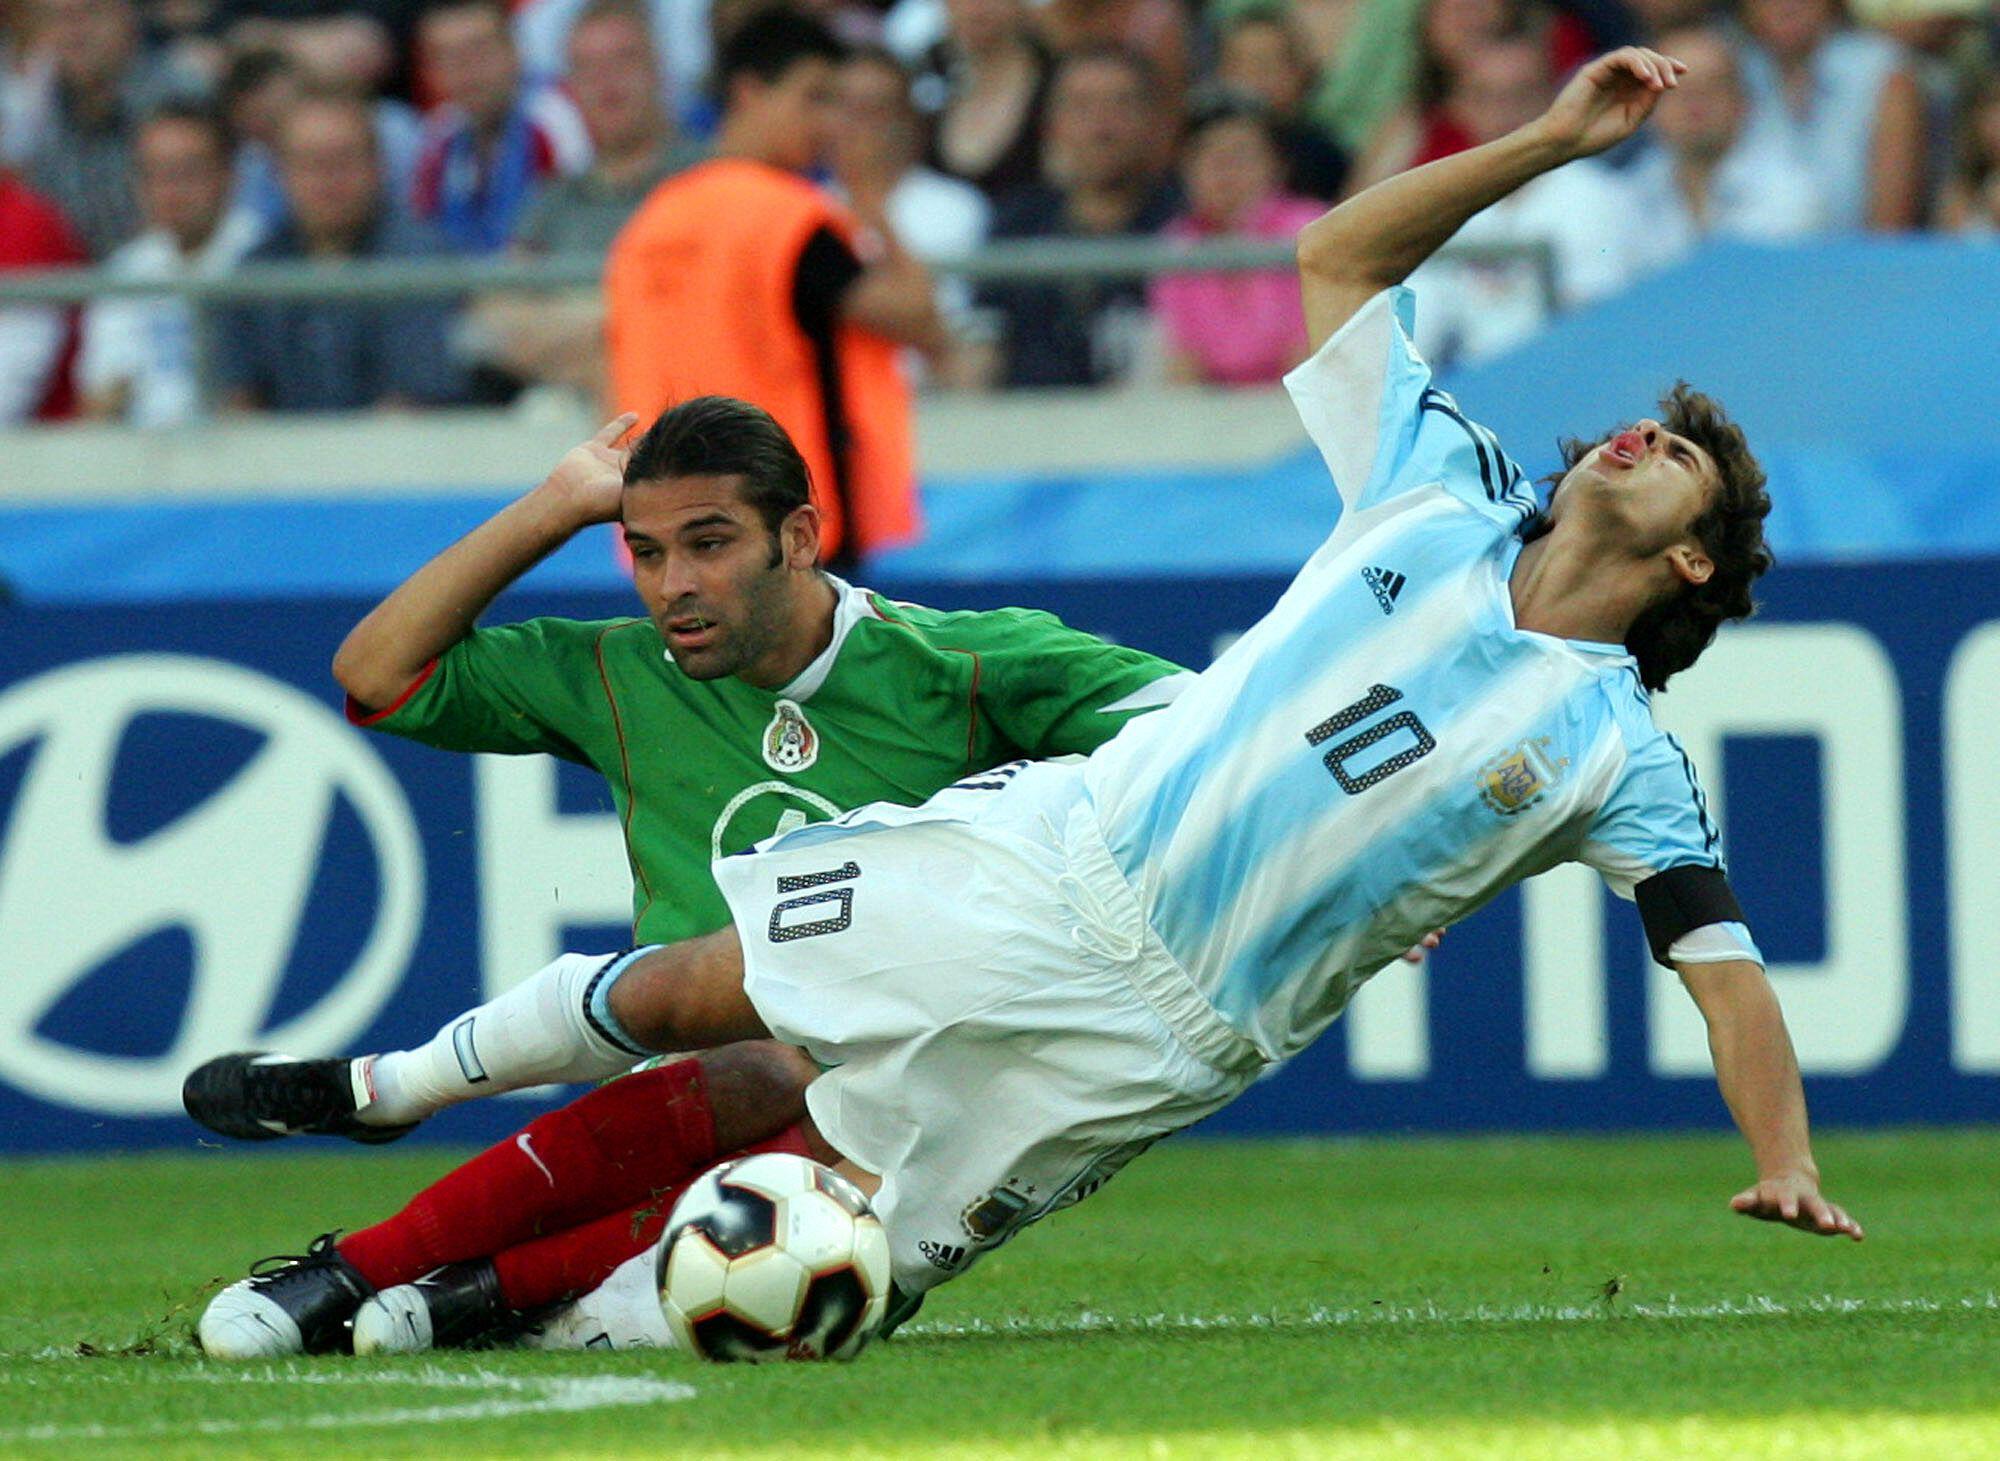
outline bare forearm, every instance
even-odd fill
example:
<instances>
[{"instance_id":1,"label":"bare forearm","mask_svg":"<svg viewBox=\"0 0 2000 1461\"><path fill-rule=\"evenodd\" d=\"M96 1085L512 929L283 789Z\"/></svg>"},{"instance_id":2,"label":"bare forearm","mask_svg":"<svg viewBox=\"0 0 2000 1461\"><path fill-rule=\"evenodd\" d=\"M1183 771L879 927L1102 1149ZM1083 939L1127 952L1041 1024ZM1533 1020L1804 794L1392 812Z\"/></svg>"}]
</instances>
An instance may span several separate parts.
<instances>
[{"instance_id":1,"label":"bare forearm","mask_svg":"<svg viewBox=\"0 0 2000 1461\"><path fill-rule=\"evenodd\" d=\"M1386 179L1355 194L1301 232L1298 249L1309 344L1315 351L1375 293L1400 283L1474 216L1536 177L1572 161L1599 153L1632 135L1650 113L1660 94L1675 85L1684 65L1645 48L1627 46L1581 67L1539 118L1495 141Z\"/></svg>"},{"instance_id":2,"label":"bare forearm","mask_svg":"<svg viewBox=\"0 0 2000 1461\"><path fill-rule=\"evenodd\" d=\"M355 626L334 656L333 673L344 689L362 704L377 707L393 702L428 663L465 636L495 597L536 563L567 541L581 525L576 510L543 487L516 501L424 565Z\"/></svg>"},{"instance_id":3,"label":"bare forearm","mask_svg":"<svg viewBox=\"0 0 2000 1461\"><path fill-rule=\"evenodd\" d=\"M1305 228L1298 241L1302 269L1350 278L1379 290L1401 282L1475 215L1540 175L1574 159L1575 153L1550 139L1533 123L1497 140L1388 178L1353 196Z\"/></svg>"},{"instance_id":4,"label":"bare forearm","mask_svg":"<svg viewBox=\"0 0 2000 1461\"><path fill-rule=\"evenodd\" d=\"M1760 1177L1789 1173L1818 1174L1810 1149L1806 1106L1796 1058L1777 999L1761 970L1746 962L1707 966L1683 972L1707 1019L1710 1048L1722 1094L1753 1155Z\"/></svg>"},{"instance_id":5,"label":"bare forearm","mask_svg":"<svg viewBox=\"0 0 2000 1461\"><path fill-rule=\"evenodd\" d=\"M935 301L934 285L928 270L905 254L890 263L871 269L854 282L842 300L844 318L873 332L931 353L941 351L948 337Z\"/></svg>"}]
</instances>

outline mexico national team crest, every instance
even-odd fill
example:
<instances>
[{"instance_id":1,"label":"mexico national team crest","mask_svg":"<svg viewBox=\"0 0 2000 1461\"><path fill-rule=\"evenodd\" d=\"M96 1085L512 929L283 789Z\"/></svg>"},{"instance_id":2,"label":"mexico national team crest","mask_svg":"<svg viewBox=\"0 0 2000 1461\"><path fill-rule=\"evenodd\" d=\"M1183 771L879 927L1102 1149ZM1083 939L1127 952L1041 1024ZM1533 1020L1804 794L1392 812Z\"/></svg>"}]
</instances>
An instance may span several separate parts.
<instances>
[{"instance_id":1,"label":"mexico national team crest","mask_svg":"<svg viewBox=\"0 0 2000 1461\"><path fill-rule=\"evenodd\" d=\"M1527 739L1484 766L1477 777L1481 797L1493 810L1504 816L1516 815L1537 803L1561 778L1569 763L1568 758L1554 758L1549 753L1550 737Z\"/></svg>"},{"instance_id":2,"label":"mexico national team crest","mask_svg":"<svg viewBox=\"0 0 2000 1461\"><path fill-rule=\"evenodd\" d=\"M781 699L775 704L773 719L764 731L762 742L763 758L772 769L787 773L796 773L810 768L816 761L819 749L819 737L799 705L787 699Z\"/></svg>"}]
</instances>

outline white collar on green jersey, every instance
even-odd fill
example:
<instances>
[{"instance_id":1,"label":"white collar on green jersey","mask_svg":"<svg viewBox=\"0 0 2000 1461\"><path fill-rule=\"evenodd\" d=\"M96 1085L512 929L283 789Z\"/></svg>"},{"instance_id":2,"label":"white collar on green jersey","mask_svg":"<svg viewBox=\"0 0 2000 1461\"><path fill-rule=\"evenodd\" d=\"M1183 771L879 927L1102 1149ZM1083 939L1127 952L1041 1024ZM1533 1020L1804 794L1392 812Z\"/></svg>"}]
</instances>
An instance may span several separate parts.
<instances>
[{"instance_id":1,"label":"white collar on green jersey","mask_svg":"<svg viewBox=\"0 0 2000 1461\"><path fill-rule=\"evenodd\" d=\"M775 693L779 698L803 703L821 687L830 674L846 637L855 624L864 619L877 618L868 591L855 588L830 572L826 577L836 594L831 638L826 648L792 681Z\"/></svg>"},{"instance_id":2,"label":"white collar on green jersey","mask_svg":"<svg viewBox=\"0 0 2000 1461\"><path fill-rule=\"evenodd\" d=\"M826 576L836 595L831 639L827 647L790 682L773 693L778 698L802 703L819 689L830 674L844 640L854 625L864 619L881 619L872 604L870 591L855 588L830 572ZM662 645L663 656L669 664L674 663L671 647Z\"/></svg>"}]
</instances>

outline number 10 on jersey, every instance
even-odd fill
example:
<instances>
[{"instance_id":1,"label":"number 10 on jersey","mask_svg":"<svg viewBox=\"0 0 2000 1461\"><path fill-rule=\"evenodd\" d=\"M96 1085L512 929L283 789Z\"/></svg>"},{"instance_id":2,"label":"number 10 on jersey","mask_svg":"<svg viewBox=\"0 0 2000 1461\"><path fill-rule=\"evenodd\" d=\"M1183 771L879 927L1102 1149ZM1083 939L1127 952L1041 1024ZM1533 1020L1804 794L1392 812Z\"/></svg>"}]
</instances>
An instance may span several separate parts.
<instances>
[{"instance_id":1,"label":"number 10 on jersey","mask_svg":"<svg viewBox=\"0 0 2000 1461\"><path fill-rule=\"evenodd\" d=\"M1346 794L1356 795L1423 758L1435 748L1436 741L1415 714L1406 709L1387 716L1326 747L1322 760ZM1404 698L1400 690L1377 683L1361 698L1306 731L1307 744L1317 748L1365 723ZM1399 734L1408 738L1400 747L1383 754L1356 774L1348 766L1358 755Z\"/></svg>"}]
</instances>

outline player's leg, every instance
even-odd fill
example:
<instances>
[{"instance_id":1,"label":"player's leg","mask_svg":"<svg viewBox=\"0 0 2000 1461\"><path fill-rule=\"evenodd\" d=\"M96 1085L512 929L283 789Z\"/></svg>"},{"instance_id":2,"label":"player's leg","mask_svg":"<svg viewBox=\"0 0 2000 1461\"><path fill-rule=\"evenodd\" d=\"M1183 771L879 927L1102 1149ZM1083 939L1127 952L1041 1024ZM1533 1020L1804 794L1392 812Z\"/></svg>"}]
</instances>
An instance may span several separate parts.
<instances>
[{"instance_id":1,"label":"player's leg","mask_svg":"<svg viewBox=\"0 0 2000 1461\"><path fill-rule=\"evenodd\" d=\"M722 1155L775 1135L804 1116L803 1090L817 1071L798 1051L772 1042L751 1042L727 1047L620 1078L538 1118L427 1187L392 1218L342 1238L339 1251L378 1289L404 1283L447 1263L489 1256L538 1236L629 1208L711 1166Z\"/></svg>"},{"instance_id":2,"label":"player's leg","mask_svg":"<svg viewBox=\"0 0 2000 1461\"><path fill-rule=\"evenodd\" d=\"M455 1262L411 1282L388 1287L360 1306L354 1317L354 1347L356 1354L417 1352L433 1348L464 1347L518 1335L529 1318L588 1295L628 1260L652 1247L659 1239L676 1202L712 1164L703 1161L623 1209L510 1246L488 1257ZM809 1148L802 1126L794 1125L765 1140L728 1152L720 1161L769 1151L807 1156Z\"/></svg>"},{"instance_id":3,"label":"player's leg","mask_svg":"<svg viewBox=\"0 0 2000 1461\"><path fill-rule=\"evenodd\" d=\"M674 1049L700 1049L768 1035L741 989L741 955L732 928L709 935L614 956L565 955L484 1005L452 1019L420 1047L350 1060L304 1060L249 1052L216 1058L196 1070L184 1084L184 1105L196 1120L220 1133L244 1139L265 1139L304 1132L338 1134L361 1140L389 1140L440 1109L476 1097L545 1084L602 1079L651 1054ZM612 991L634 969L644 971L643 998L622 996L614 1013ZM637 1031L623 1028L621 1013L633 1018ZM662 1031L676 1038L658 1044Z\"/></svg>"},{"instance_id":4,"label":"player's leg","mask_svg":"<svg viewBox=\"0 0 2000 1461\"><path fill-rule=\"evenodd\" d=\"M814 1067L793 1049L764 1042L730 1047L620 1079L534 1122L425 1189L395 1217L334 1243L330 1237L221 1291L203 1316L200 1333L211 1354L241 1358L345 1348L345 1322L376 1290L404 1284L447 1263L488 1256L535 1237L638 1205L658 1190L682 1184L728 1153L767 1138L796 1122Z\"/></svg>"}]
</instances>

